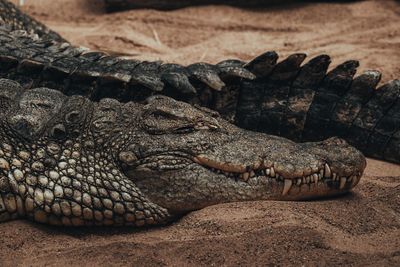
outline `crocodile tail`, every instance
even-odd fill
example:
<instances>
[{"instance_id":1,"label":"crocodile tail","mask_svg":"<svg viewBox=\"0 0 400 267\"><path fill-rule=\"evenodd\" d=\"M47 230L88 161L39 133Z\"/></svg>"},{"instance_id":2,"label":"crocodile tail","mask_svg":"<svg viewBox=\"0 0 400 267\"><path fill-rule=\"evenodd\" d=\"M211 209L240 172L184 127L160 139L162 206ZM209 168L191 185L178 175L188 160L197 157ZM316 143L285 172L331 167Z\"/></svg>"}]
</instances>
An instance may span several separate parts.
<instances>
[{"instance_id":1,"label":"crocodile tail","mask_svg":"<svg viewBox=\"0 0 400 267\"><path fill-rule=\"evenodd\" d=\"M193 103L209 103L214 91L218 92L228 85L239 84L241 79L253 79L257 77L244 67L243 62L235 60L225 61L215 65L204 63L197 63L187 66L183 66L176 64L166 64L160 61L151 62L120 58L103 52L93 51L68 44L41 38L23 31L13 31L9 27L0 27L0 78L5 78L16 80L26 88L47 87L61 91L67 95L82 95L94 101L108 97L117 99L122 102L135 101L141 101L154 94L163 94Z\"/></svg>"},{"instance_id":2,"label":"crocodile tail","mask_svg":"<svg viewBox=\"0 0 400 267\"><path fill-rule=\"evenodd\" d=\"M253 81L242 81L235 116L235 121L238 126L253 130L280 135L298 141L312 141L324 139L333 136L339 136L362 151L368 156L393 162L400 163L400 80L394 80L377 88L382 75L377 71L367 71L354 78L359 63L353 60L344 62L327 73L330 62L330 58L326 55L317 56L305 64L300 65L305 58L304 54L294 54L277 64L277 53L269 52L247 64L249 71L257 73L257 79Z\"/></svg>"},{"instance_id":3,"label":"crocodile tail","mask_svg":"<svg viewBox=\"0 0 400 267\"><path fill-rule=\"evenodd\" d=\"M51 30L43 24L29 16L25 14L20 10L12 3L8 1L4 0L0 0L0 25L8 25L14 30L23 30L32 33L36 34L42 38L46 38L60 42L67 42L59 34Z\"/></svg>"}]
</instances>

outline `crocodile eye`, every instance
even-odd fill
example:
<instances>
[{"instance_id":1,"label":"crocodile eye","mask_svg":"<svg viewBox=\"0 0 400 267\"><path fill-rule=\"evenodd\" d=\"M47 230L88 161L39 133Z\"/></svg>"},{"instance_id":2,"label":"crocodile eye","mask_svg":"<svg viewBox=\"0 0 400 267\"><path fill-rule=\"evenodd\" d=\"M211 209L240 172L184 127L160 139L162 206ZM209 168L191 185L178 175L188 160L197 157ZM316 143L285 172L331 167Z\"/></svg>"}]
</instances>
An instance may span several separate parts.
<instances>
[{"instance_id":1,"label":"crocodile eye","mask_svg":"<svg viewBox=\"0 0 400 267\"><path fill-rule=\"evenodd\" d=\"M37 108L49 110L54 108L54 106L52 104L43 102L35 101L33 101L29 103L29 106L34 109L38 109Z\"/></svg>"},{"instance_id":2,"label":"crocodile eye","mask_svg":"<svg viewBox=\"0 0 400 267\"><path fill-rule=\"evenodd\" d=\"M54 108L53 105L52 105L48 103L42 103L40 102L36 104L38 107L45 109L50 109Z\"/></svg>"},{"instance_id":3,"label":"crocodile eye","mask_svg":"<svg viewBox=\"0 0 400 267\"><path fill-rule=\"evenodd\" d=\"M156 134L173 133L181 134L193 132L195 130L193 122L187 119L176 114L157 109L146 114L143 119L143 125L146 131L152 134Z\"/></svg>"},{"instance_id":4,"label":"crocodile eye","mask_svg":"<svg viewBox=\"0 0 400 267\"><path fill-rule=\"evenodd\" d=\"M143 114L142 121L146 131L152 134L157 134L172 133L185 134L197 131L214 130L219 128L218 123L211 111L194 108L187 103L179 102L169 98L160 96L149 99L149 103L144 108L145 112Z\"/></svg>"}]
</instances>

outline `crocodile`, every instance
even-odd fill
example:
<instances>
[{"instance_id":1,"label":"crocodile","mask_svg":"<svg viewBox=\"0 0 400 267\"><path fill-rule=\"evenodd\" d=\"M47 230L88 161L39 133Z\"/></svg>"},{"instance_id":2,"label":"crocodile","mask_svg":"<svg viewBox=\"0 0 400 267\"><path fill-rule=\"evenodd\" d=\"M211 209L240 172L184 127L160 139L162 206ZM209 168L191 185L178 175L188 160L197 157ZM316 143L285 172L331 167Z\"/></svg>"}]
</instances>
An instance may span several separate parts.
<instances>
[{"instance_id":1,"label":"crocodile","mask_svg":"<svg viewBox=\"0 0 400 267\"><path fill-rule=\"evenodd\" d=\"M241 129L225 120L216 112L203 107L198 107L161 95L149 97L145 102L120 102L115 99L104 98L97 102L80 95L67 96L58 91L42 87L27 90L15 81L0 79L0 222L23 218L46 224L69 226L111 225L116 226L142 226L163 225L176 219L188 212L223 202L258 200L299 200L339 195L348 192L357 185L366 166L366 160L362 153L340 138L331 138L320 142L297 143L284 138Z\"/></svg>"},{"instance_id":2,"label":"crocodile","mask_svg":"<svg viewBox=\"0 0 400 267\"><path fill-rule=\"evenodd\" d=\"M370 70L354 78L359 62L352 60L346 61L327 72L331 59L326 55L320 55L301 65L307 55L299 53L291 55L278 63L278 55L274 52L267 52L248 62L237 60L226 60L214 65L206 63L197 63L187 66L157 62L151 62L115 57L103 52L92 51L20 31L16 31L4 26L0 28L0 77L18 81L27 89L37 87L46 87L58 90L67 95L82 95L93 101L98 101L104 98L114 98L121 102L137 101L141 102L151 95L163 94L194 105L199 105L217 111L226 119L240 127L252 130L286 137L297 142L316 141L336 136L344 139L368 156L400 164L400 80L394 80L377 88L381 78L381 72Z\"/></svg>"},{"instance_id":3,"label":"crocodile","mask_svg":"<svg viewBox=\"0 0 400 267\"><path fill-rule=\"evenodd\" d=\"M359 62L349 60L326 73L331 59L326 55L320 55L301 66L307 55L295 54L280 62L275 52L268 52L247 63L237 60L227 60L217 64L198 63L187 66L124 59L70 45L40 32L13 26L0 26L0 78L0 94L0 221L24 218L47 224L70 226L96 225L137 226L163 225L191 211L224 202L257 200L300 200L340 195L348 192L357 185L366 166L365 156L345 140L335 137L321 141L297 143L284 138L261 133L269 131L303 141L321 138L331 133L308 128L317 122L325 128L344 126L362 135L348 141L371 148L370 137L379 132L386 138L379 157L394 161L398 160L399 81L392 81L376 90L381 74L375 71L369 71L353 79ZM237 126L252 128L260 132L248 131ZM333 116L326 113L334 108Z\"/></svg>"}]
</instances>

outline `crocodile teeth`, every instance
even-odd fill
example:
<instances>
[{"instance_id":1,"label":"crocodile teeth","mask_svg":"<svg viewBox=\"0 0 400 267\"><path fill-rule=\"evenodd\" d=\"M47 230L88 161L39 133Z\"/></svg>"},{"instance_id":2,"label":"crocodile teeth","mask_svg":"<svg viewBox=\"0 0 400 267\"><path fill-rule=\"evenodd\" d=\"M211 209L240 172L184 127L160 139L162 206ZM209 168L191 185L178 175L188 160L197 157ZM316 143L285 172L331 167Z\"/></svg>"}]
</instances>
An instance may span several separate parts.
<instances>
[{"instance_id":1,"label":"crocodile teeth","mask_svg":"<svg viewBox=\"0 0 400 267\"><path fill-rule=\"evenodd\" d=\"M299 177L297 180L297 186L301 186L300 185L302 181L301 177L300 179Z\"/></svg>"},{"instance_id":2,"label":"crocodile teeth","mask_svg":"<svg viewBox=\"0 0 400 267\"><path fill-rule=\"evenodd\" d=\"M252 170L250 173L250 178L255 177L255 175L256 175L254 171Z\"/></svg>"},{"instance_id":3,"label":"crocodile teeth","mask_svg":"<svg viewBox=\"0 0 400 267\"><path fill-rule=\"evenodd\" d=\"M347 180L346 177L341 177L340 180L340 190L344 188Z\"/></svg>"},{"instance_id":4,"label":"crocodile teeth","mask_svg":"<svg viewBox=\"0 0 400 267\"><path fill-rule=\"evenodd\" d=\"M271 169L270 173L271 177L275 177L275 170L272 166Z\"/></svg>"},{"instance_id":5,"label":"crocodile teeth","mask_svg":"<svg viewBox=\"0 0 400 267\"><path fill-rule=\"evenodd\" d=\"M326 178L330 178L332 174L331 175L331 170L328 164L325 164L325 172L323 173L325 173L324 177Z\"/></svg>"},{"instance_id":6,"label":"crocodile teeth","mask_svg":"<svg viewBox=\"0 0 400 267\"><path fill-rule=\"evenodd\" d=\"M284 182L284 188L282 194L283 196L287 195L287 194L291 188L292 184L292 180L290 179L285 179Z\"/></svg>"},{"instance_id":7,"label":"crocodile teeth","mask_svg":"<svg viewBox=\"0 0 400 267\"><path fill-rule=\"evenodd\" d=\"M246 172L244 173L243 173L241 177L242 177L243 180L247 182L250 177L250 173Z\"/></svg>"},{"instance_id":8,"label":"crocodile teeth","mask_svg":"<svg viewBox=\"0 0 400 267\"><path fill-rule=\"evenodd\" d=\"M269 176L270 176L271 172L272 171L268 168L267 170L266 168L266 175Z\"/></svg>"}]
</instances>

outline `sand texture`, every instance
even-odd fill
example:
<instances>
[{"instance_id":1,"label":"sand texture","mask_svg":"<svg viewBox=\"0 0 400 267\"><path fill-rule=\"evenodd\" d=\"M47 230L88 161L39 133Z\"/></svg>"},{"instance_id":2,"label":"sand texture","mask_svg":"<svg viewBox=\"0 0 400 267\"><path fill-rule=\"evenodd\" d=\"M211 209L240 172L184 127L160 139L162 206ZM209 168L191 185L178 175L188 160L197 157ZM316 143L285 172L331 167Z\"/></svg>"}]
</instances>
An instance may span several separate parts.
<instances>
[{"instance_id":1,"label":"sand texture","mask_svg":"<svg viewBox=\"0 0 400 267\"><path fill-rule=\"evenodd\" d=\"M366 173L353 193L338 198L311 202L280 202L266 201L226 204L214 206L192 213L167 227L139 230L124 228L95 228L67 229L51 227L25 221L16 221L0 224L0 266L20 265L27 266L103 265L162 266L347 266L400 266L400 166L369 159ZM400 3L395 1L364 1L352 3L313 3L289 5L254 10L220 6L193 7L167 12L148 10L137 10L106 15L99 0L37 0L28 2L24 9L29 13L60 33L72 43L146 60L160 60L185 64L201 61L213 63L229 58L249 59L267 50L276 50L282 57L297 52L305 52L311 56L326 52L333 57L333 66L347 59L357 59L361 61L360 70L375 69L383 71L383 82L400 77Z\"/></svg>"}]
</instances>

